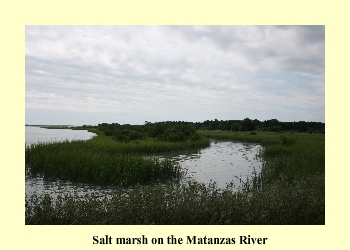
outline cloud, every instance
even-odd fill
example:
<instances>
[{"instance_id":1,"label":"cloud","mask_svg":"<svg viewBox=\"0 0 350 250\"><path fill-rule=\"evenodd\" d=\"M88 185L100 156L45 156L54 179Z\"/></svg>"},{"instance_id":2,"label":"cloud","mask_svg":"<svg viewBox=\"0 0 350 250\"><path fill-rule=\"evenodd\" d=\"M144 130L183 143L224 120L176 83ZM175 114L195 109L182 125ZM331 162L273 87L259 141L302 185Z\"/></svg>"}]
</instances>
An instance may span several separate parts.
<instances>
[{"instance_id":1,"label":"cloud","mask_svg":"<svg viewBox=\"0 0 350 250\"><path fill-rule=\"evenodd\" d=\"M172 120L190 120L194 117L200 121L215 117L225 119L258 118L262 108L267 109L281 105L274 114L275 118L297 106L295 117L300 117L300 108L310 109L309 120L314 119L311 110L318 108L324 115L324 26L26 26L26 110L61 110L79 112L94 117L93 113L106 114L106 116L125 117L125 123L129 123L127 114L133 114L135 123L142 123L147 115L159 121L165 118ZM262 115L260 119L271 119ZM94 120L95 124L105 122ZM293 115L288 120L294 120Z\"/></svg>"},{"instance_id":2,"label":"cloud","mask_svg":"<svg viewBox=\"0 0 350 250\"><path fill-rule=\"evenodd\" d=\"M213 44L218 51L222 51L225 55L221 54L220 56L234 63L250 70L264 68L278 70L293 71L298 73L311 74L318 76L324 74L324 26L208 26L200 27L192 26L184 27L179 26L174 28L177 32L181 33L182 37L192 44L200 43Z\"/></svg>"}]
</instances>

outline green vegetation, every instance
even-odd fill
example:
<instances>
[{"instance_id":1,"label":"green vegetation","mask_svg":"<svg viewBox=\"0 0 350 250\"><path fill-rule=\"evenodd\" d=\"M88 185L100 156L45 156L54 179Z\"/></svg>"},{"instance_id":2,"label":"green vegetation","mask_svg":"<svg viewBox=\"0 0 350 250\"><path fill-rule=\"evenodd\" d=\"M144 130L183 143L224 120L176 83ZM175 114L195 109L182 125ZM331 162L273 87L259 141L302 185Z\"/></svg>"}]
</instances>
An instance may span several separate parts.
<instances>
[{"instance_id":1,"label":"green vegetation","mask_svg":"<svg viewBox=\"0 0 350 250\"><path fill-rule=\"evenodd\" d=\"M42 172L49 177L69 178L75 175L76 181L94 181L119 185L135 184L132 189L117 189L115 196L102 198L94 195L82 197L70 195L56 199L46 195L26 197L26 224L199 224L241 224L245 225L270 224L325 224L325 137L323 133L307 133L285 132L281 129L275 132L262 130L248 131L198 130L194 133L186 124L176 123L147 124L138 127L129 125L122 127L123 131L117 131L120 125L99 125L99 131L95 127L92 132L96 132L100 135L86 142L72 142L41 144L26 148L26 167L34 171ZM145 155L184 148L205 146L209 142L206 138L259 143L265 146L262 155L264 160L262 171L248 180L242 180L245 184L239 192L233 192L230 184L224 189L219 189L214 183L206 184L191 182L186 184L170 183L157 184L161 180L165 181L174 178L181 178L182 170L172 161L159 161L154 158L145 157ZM95 175L95 171L100 171L95 181L89 178ZM145 183L152 183L152 185L139 185ZM54 170L58 165L61 170ZM191 132L186 134L186 128Z\"/></svg>"},{"instance_id":2,"label":"green vegetation","mask_svg":"<svg viewBox=\"0 0 350 250\"><path fill-rule=\"evenodd\" d=\"M212 121L207 120L201 123L197 123L193 124L196 129L207 130L237 131L254 131L252 130L275 132L281 132L288 131L306 133L315 134L319 133L324 134L325 132L325 124L320 122L307 122L303 121L293 122L281 122L276 119L272 119L263 121L260 121L256 119L252 120L248 118L241 120L232 120L220 121L216 119Z\"/></svg>"},{"instance_id":3,"label":"green vegetation","mask_svg":"<svg viewBox=\"0 0 350 250\"><path fill-rule=\"evenodd\" d=\"M192 125L180 123L181 124L174 124L167 122L163 122L151 124L146 122L144 126L125 124L127 125L121 125L116 123L110 124L104 123L97 126L102 131L104 131L106 135L111 135L114 140L121 142L126 142L145 139L146 138L152 138L158 141L167 142L181 142L190 141L195 142L201 140L201 138Z\"/></svg>"}]
</instances>

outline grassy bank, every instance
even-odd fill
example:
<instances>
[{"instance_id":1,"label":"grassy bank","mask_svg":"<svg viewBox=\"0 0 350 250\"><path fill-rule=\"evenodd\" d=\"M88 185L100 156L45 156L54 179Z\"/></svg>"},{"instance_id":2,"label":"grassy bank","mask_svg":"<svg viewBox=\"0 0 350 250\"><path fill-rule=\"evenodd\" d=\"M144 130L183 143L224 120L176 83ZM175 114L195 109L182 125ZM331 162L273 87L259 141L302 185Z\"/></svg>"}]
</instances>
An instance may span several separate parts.
<instances>
[{"instance_id":1,"label":"grassy bank","mask_svg":"<svg viewBox=\"0 0 350 250\"><path fill-rule=\"evenodd\" d=\"M282 225L303 224L308 225L325 223L325 135L319 134L256 132L199 131L205 137L244 142L253 142L262 144L264 148L262 155L264 162L261 174L252 177L240 192L233 192L229 186L223 190L216 187L215 182L208 185L193 182L183 185L178 184L160 185L137 185L131 190L120 190L114 197L101 199L94 195L85 197L67 196L54 200L49 196L34 196L26 200L26 224L162 224L166 225L175 224L181 225L198 224L227 224L248 225L269 224ZM78 145L66 143L56 145L61 151L64 144L68 149L63 151L67 155L76 148L82 147L80 160L97 149L94 144L99 144L98 149L104 152L106 159L116 154L116 147L123 153L124 157L131 157L130 152L145 153L159 152L161 147L156 146L157 141L147 140L118 144L102 135ZM43 161L44 166L52 157L40 157L42 150L26 154L26 163L28 156L29 168L35 162ZM172 150L180 145L170 144L162 149ZM47 153L56 153L54 148L55 144L42 146L46 148L53 146ZM36 146L27 150L36 150ZM96 165L103 157L95 161ZM208 140L202 139L203 145ZM58 162L53 160L49 165ZM74 159L79 153L74 153ZM31 159L35 154L36 160Z\"/></svg>"}]
</instances>

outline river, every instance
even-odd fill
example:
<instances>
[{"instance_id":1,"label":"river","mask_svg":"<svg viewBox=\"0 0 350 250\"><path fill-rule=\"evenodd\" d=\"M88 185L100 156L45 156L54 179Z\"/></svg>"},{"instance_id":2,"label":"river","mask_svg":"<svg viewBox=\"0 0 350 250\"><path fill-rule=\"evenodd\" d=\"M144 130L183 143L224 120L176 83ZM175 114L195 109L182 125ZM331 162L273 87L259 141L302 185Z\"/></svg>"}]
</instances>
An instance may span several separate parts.
<instances>
[{"instance_id":1,"label":"river","mask_svg":"<svg viewBox=\"0 0 350 250\"><path fill-rule=\"evenodd\" d=\"M25 129L25 142L27 146L29 146L35 143L42 142L52 142L56 141L75 140L87 140L92 138L95 134L86 130L59 129L49 129L33 126L26 126Z\"/></svg>"}]
</instances>

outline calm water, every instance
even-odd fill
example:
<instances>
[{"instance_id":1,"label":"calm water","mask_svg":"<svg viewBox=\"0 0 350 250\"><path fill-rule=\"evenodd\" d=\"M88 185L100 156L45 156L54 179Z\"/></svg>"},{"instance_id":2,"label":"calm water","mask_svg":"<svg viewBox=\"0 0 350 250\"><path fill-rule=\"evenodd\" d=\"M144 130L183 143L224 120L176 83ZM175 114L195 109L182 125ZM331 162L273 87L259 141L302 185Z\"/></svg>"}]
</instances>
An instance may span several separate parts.
<instances>
[{"instance_id":1,"label":"calm water","mask_svg":"<svg viewBox=\"0 0 350 250\"><path fill-rule=\"evenodd\" d=\"M40 142L44 142L72 140L87 140L92 138L95 134L86 130L82 130L60 129L47 129L38 127L30 126L26 126L25 129L26 131L25 135L26 145L29 146L32 144Z\"/></svg>"},{"instance_id":2,"label":"calm water","mask_svg":"<svg viewBox=\"0 0 350 250\"><path fill-rule=\"evenodd\" d=\"M259 174L262 164L261 158L258 156L262 147L258 144L230 142L226 141L218 141L212 140L209 147L200 150L186 151L172 156L182 167L187 169L187 175L183 182L190 180L207 183L216 181L218 187L225 188L227 183L234 182L237 189L240 185L240 178L244 181L255 171ZM33 194L49 194L56 197L58 194L73 193L82 195L86 194L97 193L102 196L115 193L115 188L109 187L103 187L94 185L70 182L57 180L53 181L45 180L41 175L33 175L26 173L26 195L29 196ZM49 141L81 139L89 139L95 134L82 130L45 129L34 127L26 127L26 143L29 144L39 141Z\"/></svg>"},{"instance_id":3,"label":"calm water","mask_svg":"<svg viewBox=\"0 0 350 250\"><path fill-rule=\"evenodd\" d=\"M196 153L192 153L179 155L173 158L178 160L182 167L186 168L188 171L186 179L205 183L216 182L218 187L225 188L227 184L233 182L237 188L240 186L240 179L245 182L248 177L251 176L254 171L258 173L261 171L262 162L259 156L262 146L250 143L241 143L225 141L218 141L212 140L209 147L201 150Z\"/></svg>"}]
</instances>

